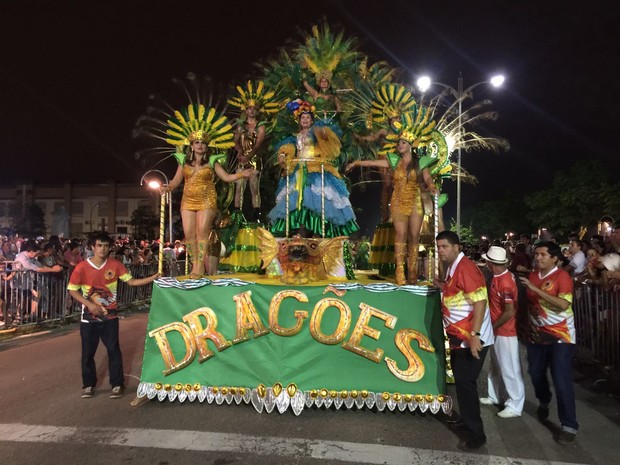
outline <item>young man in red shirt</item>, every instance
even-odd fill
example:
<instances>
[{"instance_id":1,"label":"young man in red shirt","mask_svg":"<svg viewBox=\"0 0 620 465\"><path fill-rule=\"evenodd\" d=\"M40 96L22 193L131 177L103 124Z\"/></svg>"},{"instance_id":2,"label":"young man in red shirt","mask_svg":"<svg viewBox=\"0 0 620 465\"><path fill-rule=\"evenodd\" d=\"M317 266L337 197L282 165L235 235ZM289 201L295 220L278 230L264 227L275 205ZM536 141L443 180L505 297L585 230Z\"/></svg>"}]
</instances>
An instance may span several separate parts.
<instances>
[{"instance_id":1,"label":"young man in red shirt","mask_svg":"<svg viewBox=\"0 0 620 465\"><path fill-rule=\"evenodd\" d=\"M507 268L509 260L505 249L501 247L491 246L487 253L482 255L493 275L488 293L490 310L495 342L490 351L491 362L488 377L488 396L480 399L481 403L487 405L504 405L504 409L496 414L502 418L511 418L520 416L524 407L525 393L524 384L519 354L519 347L515 322L518 294L517 287L514 276ZM501 398L502 393L506 393L506 398Z\"/></svg>"},{"instance_id":2,"label":"young man in red shirt","mask_svg":"<svg viewBox=\"0 0 620 465\"><path fill-rule=\"evenodd\" d=\"M529 371L539 404L537 412L540 421L546 422L549 414L549 404L552 397L547 375L548 369L551 374L557 399L558 413L561 425L561 431L555 438L557 442L564 444L574 441L578 428L572 377L572 360L576 345L574 318L572 309L573 293L573 281L567 272L557 266L563 256L560 247L552 242L540 242L535 249L535 260L537 269L530 274L529 278L519 278L527 288L528 311L530 319L530 335L527 348Z\"/></svg>"},{"instance_id":3,"label":"young man in red shirt","mask_svg":"<svg viewBox=\"0 0 620 465\"><path fill-rule=\"evenodd\" d=\"M100 339L107 349L109 361L109 374L112 391L110 398L121 398L124 392L124 378L122 358L119 341L119 326L116 299L117 288L119 278L131 286L138 286L152 283L160 274L155 274L147 278L137 279L133 278L125 266L117 260L109 256L111 240L106 233L98 233L94 238L94 256L79 263L71 274L68 286L69 294L82 305L80 332L82 344L82 355L81 359L83 386L81 398L89 398L93 396L97 380L94 358Z\"/></svg>"}]
</instances>

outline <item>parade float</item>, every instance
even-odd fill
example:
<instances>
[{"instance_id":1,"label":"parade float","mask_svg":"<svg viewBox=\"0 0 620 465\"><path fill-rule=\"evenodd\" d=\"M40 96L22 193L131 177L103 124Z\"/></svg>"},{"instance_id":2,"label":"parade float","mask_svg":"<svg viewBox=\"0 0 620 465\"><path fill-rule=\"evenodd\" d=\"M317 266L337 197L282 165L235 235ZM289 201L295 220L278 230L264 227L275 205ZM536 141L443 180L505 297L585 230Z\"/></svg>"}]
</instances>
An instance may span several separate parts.
<instances>
[{"instance_id":1,"label":"parade float","mask_svg":"<svg viewBox=\"0 0 620 465\"><path fill-rule=\"evenodd\" d=\"M250 125L248 144L236 143L236 155L221 149L215 153L230 172L248 166L257 152L262 154L260 179L274 178L275 204L269 214L245 219L242 209L231 209L232 186L218 182L218 208L224 215L217 241L224 243L218 274L157 279L154 285L138 397L163 401L251 404L258 412L291 411L297 415L309 407L358 408L399 411L450 412L453 402L446 394L446 379L450 374L440 310L440 293L430 282L438 269L437 259L432 254L432 239L439 229L439 213L446 195L425 193L424 256L414 273L424 277L417 284L397 286L389 276L394 273L393 228L390 221L381 222L371 244L370 264L379 270L355 271L351 236L358 228L348 196L350 183L342 172L347 161L389 158L401 126L406 125L409 140L415 144L419 167L430 169L438 192L451 171L450 151L465 140L450 118L440 118L439 98L424 105L408 87L394 82L394 70L381 61L370 65L368 58L356 49L356 41L335 33L325 24L314 27L300 42L280 51L279 55L260 65L260 78L237 88L227 102L243 113L235 125L244 125L243 112L254 118L250 107L257 109L257 123ZM173 147L173 152L183 152L210 115L198 97L180 111L170 103L158 118L141 118L141 133L155 136ZM217 138L229 140L227 121L221 120Z\"/></svg>"}]
</instances>

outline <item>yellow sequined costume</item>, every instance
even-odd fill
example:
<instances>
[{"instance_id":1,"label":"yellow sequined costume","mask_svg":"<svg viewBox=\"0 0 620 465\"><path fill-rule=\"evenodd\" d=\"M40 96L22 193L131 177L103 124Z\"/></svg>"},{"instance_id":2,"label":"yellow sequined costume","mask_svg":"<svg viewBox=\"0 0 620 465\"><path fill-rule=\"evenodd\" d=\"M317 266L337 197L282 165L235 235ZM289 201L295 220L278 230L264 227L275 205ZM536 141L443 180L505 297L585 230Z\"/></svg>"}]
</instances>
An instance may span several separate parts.
<instances>
[{"instance_id":1,"label":"yellow sequined costume","mask_svg":"<svg viewBox=\"0 0 620 465\"><path fill-rule=\"evenodd\" d=\"M406 221L408 216L412 214L415 207L417 211L421 216L423 214L420 191L417 178L416 172L412 169L408 176L405 168L402 163L398 163L393 173L393 192L391 200L391 212L393 221Z\"/></svg>"},{"instance_id":2,"label":"yellow sequined costume","mask_svg":"<svg viewBox=\"0 0 620 465\"><path fill-rule=\"evenodd\" d=\"M214 170L208 165L204 165L195 170L191 165L183 164L184 185L183 194L181 205L181 210L197 211L209 209L217 209L217 196L214 181Z\"/></svg>"}]
</instances>

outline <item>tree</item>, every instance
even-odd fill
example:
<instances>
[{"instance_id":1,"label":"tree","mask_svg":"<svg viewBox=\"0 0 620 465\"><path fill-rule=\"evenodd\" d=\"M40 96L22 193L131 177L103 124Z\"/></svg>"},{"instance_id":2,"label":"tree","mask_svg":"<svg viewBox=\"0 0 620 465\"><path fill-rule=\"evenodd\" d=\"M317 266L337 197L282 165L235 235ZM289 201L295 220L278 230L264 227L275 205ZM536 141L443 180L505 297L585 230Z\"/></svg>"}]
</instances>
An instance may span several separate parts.
<instances>
[{"instance_id":1,"label":"tree","mask_svg":"<svg viewBox=\"0 0 620 465\"><path fill-rule=\"evenodd\" d=\"M507 231L511 231L517 233L528 233L537 229L528 218L530 211L528 207L524 203L521 195L510 191L507 191L503 198L481 202L476 205L472 208L468 208L463 214L463 224L470 224L474 235L477 237L484 235L496 238L503 238Z\"/></svg>"},{"instance_id":2,"label":"tree","mask_svg":"<svg viewBox=\"0 0 620 465\"><path fill-rule=\"evenodd\" d=\"M24 204L17 202L13 202L9 208L9 215L11 218L11 228L13 232L24 237L34 238L38 236L44 236L46 233L46 229L44 213L40 206L34 203Z\"/></svg>"},{"instance_id":3,"label":"tree","mask_svg":"<svg viewBox=\"0 0 620 465\"><path fill-rule=\"evenodd\" d=\"M141 206L132 212L130 223L133 229L133 233L134 239L151 239L157 236L155 232L159 226L159 218L150 206Z\"/></svg>"},{"instance_id":4,"label":"tree","mask_svg":"<svg viewBox=\"0 0 620 465\"><path fill-rule=\"evenodd\" d=\"M549 188L529 195L525 196L525 203L530 209L528 216L537 226L545 227L561 235L566 234L597 223L599 218L607 214L617 219L620 215L620 183L611 181L610 170L606 169L600 162L584 158L565 171L558 172L554 178Z\"/></svg>"},{"instance_id":5,"label":"tree","mask_svg":"<svg viewBox=\"0 0 620 465\"><path fill-rule=\"evenodd\" d=\"M459 237L461 244L476 244L478 241L477 237L474 235L472 227L470 226L461 225L460 230L460 235ZM456 222L451 222L450 226L450 230L456 233L457 231Z\"/></svg>"}]
</instances>

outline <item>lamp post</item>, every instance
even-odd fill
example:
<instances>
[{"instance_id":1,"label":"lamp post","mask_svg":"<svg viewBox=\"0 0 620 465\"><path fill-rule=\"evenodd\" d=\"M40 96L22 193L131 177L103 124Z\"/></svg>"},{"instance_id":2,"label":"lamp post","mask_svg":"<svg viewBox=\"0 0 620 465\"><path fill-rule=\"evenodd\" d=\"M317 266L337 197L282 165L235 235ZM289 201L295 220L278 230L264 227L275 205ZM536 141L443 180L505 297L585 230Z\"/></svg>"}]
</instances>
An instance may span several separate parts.
<instances>
[{"instance_id":1,"label":"lamp post","mask_svg":"<svg viewBox=\"0 0 620 465\"><path fill-rule=\"evenodd\" d=\"M93 232L92 221L93 212L95 208L99 207L99 203L97 201L91 208L89 218L90 231L91 233Z\"/></svg>"},{"instance_id":2,"label":"lamp post","mask_svg":"<svg viewBox=\"0 0 620 465\"><path fill-rule=\"evenodd\" d=\"M159 237L158 271L161 276L163 270L163 248L165 229L164 225L165 221L165 209L166 203L168 203L169 209L169 239L171 243L173 241L172 228L172 215L171 192L162 190L162 187L166 187L170 184L166 174L159 170L148 170L142 177L139 184L144 185L145 181L148 188L159 191L160 195L160 214ZM164 184L157 178L160 176L164 179ZM155 174L154 178L148 176Z\"/></svg>"},{"instance_id":3,"label":"lamp post","mask_svg":"<svg viewBox=\"0 0 620 465\"><path fill-rule=\"evenodd\" d=\"M418 88L424 93L434 84L438 85L448 91L454 96L458 103L458 122L459 134L462 134L462 101L466 98L474 98L471 93L473 89L483 84L490 84L494 87L500 87L503 83L505 79L503 75L496 75L487 80L478 82L470 86L464 90L462 72L459 73L456 89L451 86L440 82L432 81L430 77L426 76L420 77L417 81ZM460 238L461 220L461 160L462 152L461 145L459 142L457 150L457 216L456 221L457 225L457 234Z\"/></svg>"}]
</instances>

